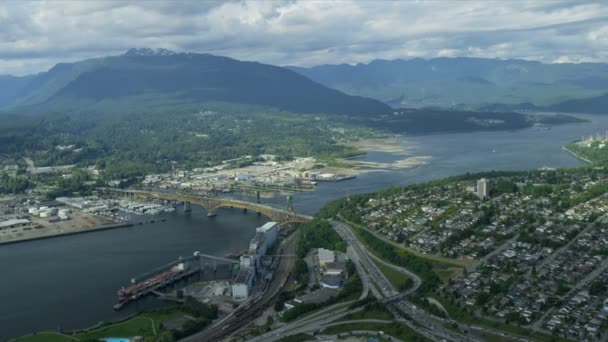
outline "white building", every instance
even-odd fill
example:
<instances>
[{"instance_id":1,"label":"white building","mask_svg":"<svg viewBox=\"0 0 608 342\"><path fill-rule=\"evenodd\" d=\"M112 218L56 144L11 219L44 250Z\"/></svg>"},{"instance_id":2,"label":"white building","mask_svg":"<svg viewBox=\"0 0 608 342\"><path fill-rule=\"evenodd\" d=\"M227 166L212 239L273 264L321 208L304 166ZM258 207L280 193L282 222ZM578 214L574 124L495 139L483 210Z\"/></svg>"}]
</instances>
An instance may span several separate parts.
<instances>
[{"instance_id":1,"label":"white building","mask_svg":"<svg viewBox=\"0 0 608 342\"><path fill-rule=\"evenodd\" d=\"M251 292L252 283L253 283L254 272L253 268L244 267L246 268L241 268L234 281L232 285L232 295L233 299L240 300L247 299Z\"/></svg>"},{"instance_id":2,"label":"white building","mask_svg":"<svg viewBox=\"0 0 608 342\"><path fill-rule=\"evenodd\" d=\"M334 262L335 260L335 254L333 251L321 248L318 248L318 254L317 252L319 265L322 267L326 265L328 263Z\"/></svg>"},{"instance_id":3,"label":"white building","mask_svg":"<svg viewBox=\"0 0 608 342\"><path fill-rule=\"evenodd\" d=\"M258 228L256 228L256 232L260 232L264 234L266 248L270 248L276 243L278 234L278 224L275 222L268 222L262 226Z\"/></svg>"},{"instance_id":4,"label":"white building","mask_svg":"<svg viewBox=\"0 0 608 342\"><path fill-rule=\"evenodd\" d=\"M249 255L242 255L240 258L240 267L242 268L253 267L254 265L255 259L253 256Z\"/></svg>"},{"instance_id":5,"label":"white building","mask_svg":"<svg viewBox=\"0 0 608 342\"><path fill-rule=\"evenodd\" d=\"M250 242L249 247L249 254L258 256L265 255L266 253L267 247L265 238L265 234L261 232L256 232L255 236L254 236Z\"/></svg>"},{"instance_id":6,"label":"white building","mask_svg":"<svg viewBox=\"0 0 608 342\"><path fill-rule=\"evenodd\" d=\"M488 197L489 197L489 185L487 179L483 178L477 181L477 195L479 199L484 199Z\"/></svg>"}]
</instances>

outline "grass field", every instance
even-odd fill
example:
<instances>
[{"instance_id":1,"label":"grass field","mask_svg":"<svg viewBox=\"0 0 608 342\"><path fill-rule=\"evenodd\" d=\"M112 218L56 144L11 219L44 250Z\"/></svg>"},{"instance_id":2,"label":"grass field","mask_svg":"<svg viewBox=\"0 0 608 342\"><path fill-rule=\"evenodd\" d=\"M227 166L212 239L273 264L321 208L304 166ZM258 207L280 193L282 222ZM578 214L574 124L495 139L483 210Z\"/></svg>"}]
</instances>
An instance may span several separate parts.
<instances>
[{"instance_id":1,"label":"grass field","mask_svg":"<svg viewBox=\"0 0 608 342\"><path fill-rule=\"evenodd\" d=\"M123 337L142 336L146 342L154 342L160 334L162 322L178 317L185 314L178 310L163 310L161 311L143 313L126 321L100 327L87 332L77 334L73 336L66 335L55 332L41 332L31 335L20 337L15 341L22 342L70 342L91 340L95 340L106 337Z\"/></svg>"},{"instance_id":2,"label":"grass field","mask_svg":"<svg viewBox=\"0 0 608 342\"><path fill-rule=\"evenodd\" d=\"M22 341L29 342L69 342L78 341L80 340L69 336L60 334L56 332L40 332L33 335L29 335L20 338L16 340L20 342Z\"/></svg>"},{"instance_id":3,"label":"grass field","mask_svg":"<svg viewBox=\"0 0 608 342\"><path fill-rule=\"evenodd\" d=\"M376 305L370 305L363 310L358 312L352 313L340 319L340 321L358 320L367 319L392 320L393 320L393 315L384 308L381 304L377 303Z\"/></svg>"},{"instance_id":4,"label":"grass field","mask_svg":"<svg viewBox=\"0 0 608 342\"><path fill-rule=\"evenodd\" d=\"M156 336L155 332L156 332L152 319L139 316L124 322L103 327L94 330L90 332L78 335L79 339L99 339L105 337L109 337L113 336L120 337L143 336L147 340L152 339L152 342Z\"/></svg>"},{"instance_id":5,"label":"grass field","mask_svg":"<svg viewBox=\"0 0 608 342\"><path fill-rule=\"evenodd\" d=\"M344 223L352 227L356 227L364 230L370 233L382 241L395 247L402 252L414 255L424 259L460 269L470 266L474 261L469 259L455 259L437 255L422 253L390 240L374 231L371 230L364 226L352 222L340 217L339 219Z\"/></svg>"},{"instance_id":6,"label":"grass field","mask_svg":"<svg viewBox=\"0 0 608 342\"><path fill-rule=\"evenodd\" d=\"M386 277L396 289L403 290L407 289L411 287L413 283L411 279L406 275L392 268L380 263L373 259L372 260L374 263Z\"/></svg>"}]
</instances>

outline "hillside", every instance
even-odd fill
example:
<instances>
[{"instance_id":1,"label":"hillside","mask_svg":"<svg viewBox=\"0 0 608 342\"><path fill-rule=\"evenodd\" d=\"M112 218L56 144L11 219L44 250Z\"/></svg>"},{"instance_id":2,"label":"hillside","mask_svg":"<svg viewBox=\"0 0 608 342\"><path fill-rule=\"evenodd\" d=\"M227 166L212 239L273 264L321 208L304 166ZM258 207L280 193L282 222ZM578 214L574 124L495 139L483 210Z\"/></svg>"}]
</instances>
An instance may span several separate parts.
<instances>
[{"instance_id":1,"label":"hillside","mask_svg":"<svg viewBox=\"0 0 608 342\"><path fill-rule=\"evenodd\" d=\"M535 111L552 112L575 113L602 114L608 114L608 94L598 96L564 101L552 105L544 106L537 106L531 103L509 104L494 104L481 107L480 110L491 111Z\"/></svg>"},{"instance_id":2,"label":"hillside","mask_svg":"<svg viewBox=\"0 0 608 342\"><path fill-rule=\"evenodd\" d=\"M597 114L608 114L608 94L590 98L580 99L565 101L550 107L551 110L563 112L575 112Z\"/></svg>"},{"instance_id":3,"label":"hillside","mask_svg":"<svg viewBox=\"0 0 608 342\"><path fill-rule=\"evenodd\" d=\"M290 67L291 69L327 86L343 91L349 94L372 97L398 107L421 107L436 106L475 109L491 104L512 104L529 103L539 106L551 105L567 100L602 95L608 88L608 64L593 63L571 64L546 64L531 61L472 58L438 58L426 60L417 58L409 60L375 60L367 64L347 65L323 65L310 68Z\"/></svg>"},{"instance_id":4,"label":"hillside","mask_svg":"<svg viewBox=\"0 0 608 342\"><path fill-rule=\"evenodd\" d=\"M29 112L74 111L125 109L148 105L142 98L163 99L167 102L192 103L222 102L266 106L293 112L356 115L372 115L386 113L391 110L388 106L376 100L347 95L319 84L288 69L254 62L244 62L233 59L206 54L174 53L167 50L132 49L123 55L89 60L68 64L59 64L47 72L31 77L19 92L5 102L5 107Z\"/></svg>"}]
</instances>

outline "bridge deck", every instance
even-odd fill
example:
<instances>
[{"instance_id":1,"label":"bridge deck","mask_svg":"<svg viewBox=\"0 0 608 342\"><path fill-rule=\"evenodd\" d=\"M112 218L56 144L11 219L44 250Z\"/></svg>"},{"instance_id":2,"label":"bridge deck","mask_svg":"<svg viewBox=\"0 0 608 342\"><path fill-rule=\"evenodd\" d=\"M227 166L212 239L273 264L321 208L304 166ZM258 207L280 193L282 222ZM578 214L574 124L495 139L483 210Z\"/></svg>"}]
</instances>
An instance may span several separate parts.
<instances>
[{"instance_id":1,"label":"bridge deck","mask_svg":"<svg viewBox=\"0 0 608 342\"><path fill-rule=\"evenodd\" d=\"M213 197L201 195L194 195L164 192L157 192L138 190L129 190L106 188L100 188L101 191L108 192L126 194L144 198L184 202L199 205L205 208L210 214L215 215L218 208L225 207L229 207L253 210L266 216L280 224L293 223L304 223L312 219L312 216L301 214L267 205L240 200L225 198Z\"/></svg>"}]
</instances>

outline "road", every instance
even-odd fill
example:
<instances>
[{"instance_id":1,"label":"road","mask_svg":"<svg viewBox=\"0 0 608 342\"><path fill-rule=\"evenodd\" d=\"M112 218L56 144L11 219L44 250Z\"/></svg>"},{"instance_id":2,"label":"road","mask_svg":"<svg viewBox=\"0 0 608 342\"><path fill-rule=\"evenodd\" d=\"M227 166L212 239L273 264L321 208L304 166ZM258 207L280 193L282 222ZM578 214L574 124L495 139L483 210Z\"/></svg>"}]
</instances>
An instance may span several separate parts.
<instances>
[{"instance_id":1,"label":"road","mask_svg":"<svg viewBox=\"0 0 608 342\"><path fill-rule=\"evenodd\" d=\"M465 342L480 341L480 339L451 330L444 326L458 322L452 320L438 317L426 312L407 300L404 294L396 290L372 260L394 269L413 279L413 286L404 293L411 293L417 289L421 283L420 278L405 268L391 264L370 253L367 249L358 239L353 231L346 225L340 222L331 221L333 228L347 244L348 253L354 263L364 285L372 295L378 299L387 303L386 308L394 317L394 321L404 324L412 330L434 341L446 341ZM348 303L338 303L311 315L295 321L264 334L251 339L251 341L274 342L284 337L302 333L316 333L328 326L345 323L336 321L354 312L361 311L361 307L350 309ZM476 326L459 325L460 329L464 328L475 334L485 333L501 336L508 336L513 340L525 342L530 340L516 336L510 336L499 330Z\"/></svg>"},{"instance_id":2,"label":"road","mask_svg":"<svg viewBox=\"0 0 608 342\"><path fill-rule=\"evenodd\" d=\"M608 268L608 258L605 258L599 267L598 267L582 279L575 284L566 294L560 297L563 303L566 303L570 298L576 294L583 288L588 285L603 272ZM553 307L552 309L548 310L538 319L534 323L531 327L535 330L538 330L544 332L548 332L542 328L542 322L559 307Z\"/></svg>"},{"instance_id":3,"label":"road","mask_svg":"<svg viewBox=\"0 0 608 342\"><path fill-rule=\"evenodd\" d=\"M332 221L333 227L340 236L356 252L369 274L371 282L377 286L379 293L376 297L381 300L384 299L389 299L391 303L401 311L409 316L412 320L403 318L402 314L389 305L387 307L397 321L401 322L416 332L433 340L462 341L475 341L469 337L448 329L442 325L450 321L427 314L405 299L403 295L391 284L373 261L372 258L382 264L413 278L413 286L405 292L410 293L418 289L421 283L420 279L417 275L406 269L389 263L377 257L368 251L366 247L361 243L349 227L344 224L337 221Z\"/></svg>"},{"instance_id":4,"label":"road","mask_svg":"<svg viewBox=\"0 0 608 342\"><path fill-rule=\"evenodd\" d=\"M458 323L450 319L446 319L431 315L420 309L400 295L392 304L397 307L419 325L414 324L412 321L400 317L399 313L393 313L398 321L403 323L415 331L434 340L463 341L479 341L471 336L467 336L445 328L444 324ZM358 239L349 227L342 223L336 221L332 221L333 226L340 236L359 253L367 256L372 255ZM385 298L389 298L398 292L392 286L383 275L374 263L369 263L364 266L369 270L376 269L370 273L372 281L380 284L379 288L383 293ZM493 329L477 326L466 326L469 330L502 336L508 336L504 332ZM406 275L412 273L403 268L384 262L382 264L390 264L395 270L407 271ZM509 336L510 338L520 341L530 341L524 338L516 336ZM361 257L362 261L370 258ZM382 276L376 277L379 272Z\"/></svg>"},{"instance_id":5,"label":"road","mask_svg":"<svg viewBox=\"0 0 608 342\"><path fill-rule=\"evenodd\" d=\"M441 340L461 342L469 342L474 340L443 327L443 321L436 321L414 305L406 301L392 285L372 260L372 256L347 226L337 221L332 221L333 228L348 245L349 254L356 266L365 288L366 284L373 296L380 300L389 299L392 305L387 305L387 309L391 312L397 321L407 326L418 333L432 340ZM339 305L334 305L332 309L326 308L324 314L316 314L312 317L306 317L252 339L252 341L259 341L270 342L275 341L283 337L305 332L316 332L335 323L339 318L362 309L334 309ZM410 293L419 287L421 282L419 277L404 268L387 263L380 259L376 258L381 263L402 272L406 275L413 275L414 285L406 292ZM393 305L409 316L412 320L406 319L395 309Z\"/></svg>"}]
</instances>

